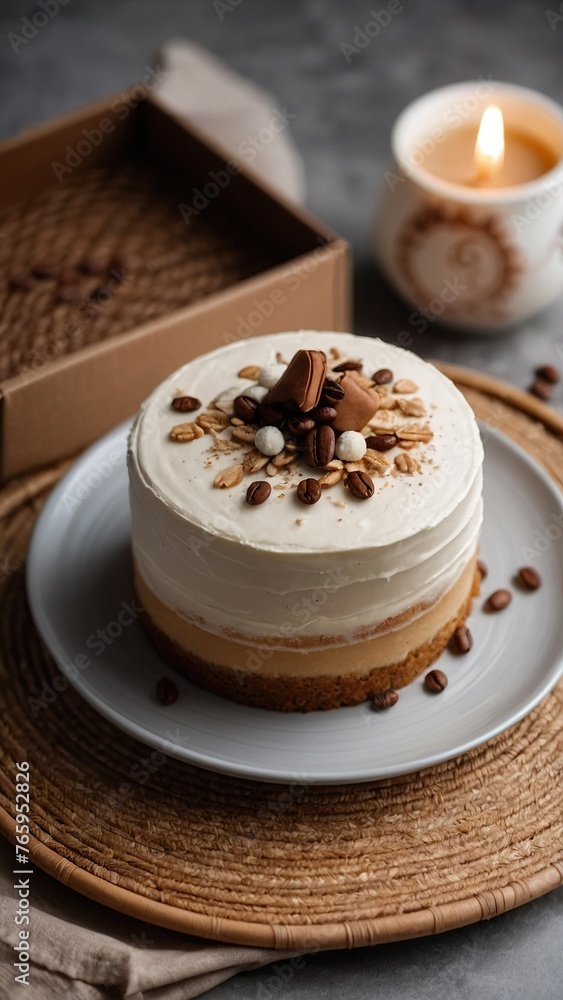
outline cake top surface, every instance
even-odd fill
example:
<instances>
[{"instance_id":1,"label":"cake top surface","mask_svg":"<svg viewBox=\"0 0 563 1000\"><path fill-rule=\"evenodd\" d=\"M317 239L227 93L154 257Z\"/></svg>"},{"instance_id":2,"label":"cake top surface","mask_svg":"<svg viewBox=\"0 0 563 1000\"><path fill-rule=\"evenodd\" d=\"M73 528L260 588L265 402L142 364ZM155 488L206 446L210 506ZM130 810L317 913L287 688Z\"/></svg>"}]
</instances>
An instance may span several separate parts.
<instances>
[{"instance_id":1,"label":"cake top surface","mask_svg":"<svg viewBox=\"0 0 563 1000\"><path fill-rule=\"evenodd\" d=\"M360 550L394 545L436 526L453 513L475 484L482 463L483 451L474 414L459 390L437 369L410 352L379 340L336 332L300 331L240 340L191 361L159 385L143 405L130 435L129 460L131 473L182 520L223 539L277 553ZM318 360L317 351L326 354L329 380L365 379L360 387L381 402L362 432L364 436L396 434L397 443L384 451L370 446L364 458L353 462L332 459L337 482L322 489L319 501L307 506L297 498L299 482L308 478L323 479L326 469L309 467L302 451L284 452L277 462L288 460L286 467L266 466L255 472L251 467L256 451L251 437L245 442L231 438L247 425L231 424L234 396L265 394L256 388L258 370L271 365L269 381L280 376L299 350ZM368 500L354 495L347 481L350 473L367 470L375 491ZM263 481L272 486L268 500L254 507L245 500L250 483ZM178 412L171 402L187 395L203 404L193 412ZM372 375L384 368L392 374L388 384L373 384ZM334 371L349 362L362 362L361 371ZM311 388L306 369L300 385L305 397ZM183 434L176 429L183 424L198 428ZM287 422L281 428L288 438Z\"/></svg>"}]
</instances>

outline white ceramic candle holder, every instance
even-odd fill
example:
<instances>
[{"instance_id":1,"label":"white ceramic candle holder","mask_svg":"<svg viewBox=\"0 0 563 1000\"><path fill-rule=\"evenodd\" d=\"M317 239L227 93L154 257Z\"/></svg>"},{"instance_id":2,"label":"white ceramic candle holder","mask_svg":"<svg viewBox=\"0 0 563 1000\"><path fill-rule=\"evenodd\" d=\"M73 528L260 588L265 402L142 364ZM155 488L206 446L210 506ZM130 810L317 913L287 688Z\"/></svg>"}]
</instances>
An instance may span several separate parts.
<instances>
[{"instance_id":1,"label":"white ceramic candle holder","mask_svg":"<svg viewBox=\"0 0 563 1000\"><path fill-rule=\"evenodd\" d=\"M376 215L375 244L377 257L386 275L399 294L427 318L482 333L492 332L521 322L553 302L563 290L563 109L551 100L526 88L483 80L443 87L415 101L399 116L392 133L393 167L386 171ZM507 127L519 130L551 148L558 159L555 167L535 180L514 187L482 188L447 182L423 169L424 158L450 129L479 123L486 106L493 104L500 106Z\"/></svg>"}]
</instances>

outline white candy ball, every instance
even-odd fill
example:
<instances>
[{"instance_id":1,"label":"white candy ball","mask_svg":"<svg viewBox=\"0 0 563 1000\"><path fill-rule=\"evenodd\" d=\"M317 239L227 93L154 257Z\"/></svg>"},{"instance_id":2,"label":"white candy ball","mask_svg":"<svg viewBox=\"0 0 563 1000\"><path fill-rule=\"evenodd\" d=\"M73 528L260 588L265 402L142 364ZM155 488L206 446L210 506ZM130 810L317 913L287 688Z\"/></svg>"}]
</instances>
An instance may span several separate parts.
<instances>
[{"instance_id":1,"label":"white candy ball","mask_svg":"<svg viewBox=\"0 0 563 1000\"><path fill-rule=\"evenodd\" d=\"M357 431L350 430L342 433L336 441L335 453L338 458L344 461L359 461L365 454L367 448L365 439L361 433Z\"/></svg>"},{"instance_id":2,"label":"white candy ball","mask_svg":"<svg viewBox=\"0 0 563 1000\"><path fill-rule=\"evenodd\" d=\"M287 366L279 363L270 363L261 368L258 379L258 384L267 388L272 388L278 381L285 372Z\"/></svg>"},{"instance_id":3,"label":"white candy ball","mask_svg":"<svg viewBox=\"0 0 563 1000\"><path fill-rule=\"evenodd\" d=\"M253 385L248 388L243 390L240 394L251 398L255 400L260 403L264 399L268 392L268 390L266 387L259 385Z\"/></svg>"},{"instance_id":4,"label":"white candy ball","mask_svg":"<svg viewBox=\"0 0 563 1000\"><path fill-rule=\"evenodd\" d=\"M266 426L260 428L256 433L254 444L257 449L263 454L269 456L274 456L280 453L283 449L285 444L285 440L281 430L273 426Z\"/></svg>"}]
</instances>

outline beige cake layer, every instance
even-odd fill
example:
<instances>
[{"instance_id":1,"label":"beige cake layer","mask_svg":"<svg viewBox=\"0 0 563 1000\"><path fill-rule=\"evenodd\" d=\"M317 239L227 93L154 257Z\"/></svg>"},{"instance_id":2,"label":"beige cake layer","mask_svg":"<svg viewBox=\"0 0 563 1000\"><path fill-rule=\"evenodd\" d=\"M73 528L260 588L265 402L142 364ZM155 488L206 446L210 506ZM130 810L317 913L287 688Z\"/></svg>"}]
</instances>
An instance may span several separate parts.
<instances>
[{"instance_id":1,"label":"beige cake layer","mask_svg":"<svg viewBox=\"0 0 563 1000\"><path fill-rule=\"evenodd\" d=\"M235 701L272 709L305 711L357 704L364 700L375 690L404 686L434 661L446 646L455 628L464 621L470 609L472 596L479 590L475 554L454 584L436 603L408 621L403 614L397 628L371 639L303 652L242 643L207 632L190 623L162 603L145 583L139 573L135 572L135 586L138 597L145 610L143 624L151 641L168 662L195 683Z\"/></svg>"}]
</instances>

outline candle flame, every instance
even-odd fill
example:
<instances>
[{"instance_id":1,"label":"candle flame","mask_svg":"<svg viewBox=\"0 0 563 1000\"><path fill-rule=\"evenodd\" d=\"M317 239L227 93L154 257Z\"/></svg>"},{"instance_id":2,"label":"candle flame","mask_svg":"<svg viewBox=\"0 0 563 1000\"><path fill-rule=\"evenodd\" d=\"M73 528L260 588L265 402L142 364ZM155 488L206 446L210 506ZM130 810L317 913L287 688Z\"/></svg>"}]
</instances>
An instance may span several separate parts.
<instances>
[{"instance_id":1,"label":"candle flame","mask_svg":"<svg viewBox=\"0 0 563 1000\"><path fill-rule=\"evenodd\" d=\"M484 112L481 120L474 153L474 162L479 176L489 177L502 166L504 159L504 123L501 109L497 106L489 106Z\"/></svg>"}]
</instances>

